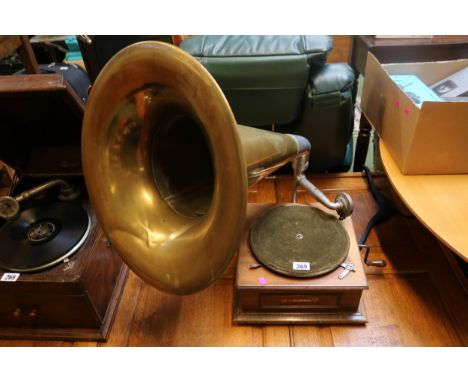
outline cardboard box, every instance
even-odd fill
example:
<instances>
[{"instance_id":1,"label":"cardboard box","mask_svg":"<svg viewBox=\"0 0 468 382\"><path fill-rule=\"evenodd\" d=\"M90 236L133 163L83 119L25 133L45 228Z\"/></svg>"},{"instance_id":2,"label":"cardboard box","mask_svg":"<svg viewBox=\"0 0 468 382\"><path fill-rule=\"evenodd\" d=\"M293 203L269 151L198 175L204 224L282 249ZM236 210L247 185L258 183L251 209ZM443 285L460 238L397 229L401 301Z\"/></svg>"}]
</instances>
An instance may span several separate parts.
<instances>
[{"instance_id":1,"label":"cardboard box","mask_svg":"<svg viewBox=\"0 0 468 382\"><path fill-rule=\"evenodd\" d=\"M362 111L385 143L387 148L403 174L459 174L468 173L468 102L424 101L420 109L390 77L390 75L416 75L426 84L433 84L468 66L468 59L452 61L415 63L382 64L369 52L367 59L364 85L361 104Z\"/></svg>"}]
</instances>

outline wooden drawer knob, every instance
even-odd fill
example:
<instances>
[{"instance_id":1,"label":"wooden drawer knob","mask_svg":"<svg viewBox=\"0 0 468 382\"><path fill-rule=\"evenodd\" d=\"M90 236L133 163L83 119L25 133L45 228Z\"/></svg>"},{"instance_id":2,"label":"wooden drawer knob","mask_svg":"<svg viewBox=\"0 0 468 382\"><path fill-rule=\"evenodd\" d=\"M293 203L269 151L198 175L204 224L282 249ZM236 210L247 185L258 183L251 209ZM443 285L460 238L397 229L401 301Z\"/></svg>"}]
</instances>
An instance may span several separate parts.
<instances>
[{"instance_id":1,"label":"wooden drawer knob","mask_svg":"<svg viewBox=\"0 0 468 382\"><path fill-rule=\"evenodd\" d=\"M13 312L14 313L12 313L15 318L19 318L20 317L22 312L20 308L16 308Z\"/></svg>"},{"instance_id":2,"label":"wooden drawer knob","mask_svg":"<svg viewBox=\"0 0 468 382\"><path fill-rule=\"evenodd\" d=\"M35 309L31 309L31 310L28 314L29 317L32 318L36 318L38 315L38 310L34 308Z\"/></svg>"}]
</instances>

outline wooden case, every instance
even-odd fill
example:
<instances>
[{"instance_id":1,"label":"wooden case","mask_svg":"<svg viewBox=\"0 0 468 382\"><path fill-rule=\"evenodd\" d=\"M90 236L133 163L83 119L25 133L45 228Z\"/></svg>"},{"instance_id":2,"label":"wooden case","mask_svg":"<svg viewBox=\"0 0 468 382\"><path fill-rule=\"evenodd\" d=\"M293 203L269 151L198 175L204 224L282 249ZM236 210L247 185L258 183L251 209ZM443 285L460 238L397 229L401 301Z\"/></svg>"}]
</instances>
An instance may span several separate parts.
<instances>
[{"instance_id":1,"label":"wooden case","mask_svg":"<svg viewBox=\"0 0 468 382\"><path fill-rule=\"evenodd\" d=\"M251 269L250 265L258 263L250 249L248 241L249 230L255 219L263 214L274 205L270 204L248 204L246 226L240 245L235 288L233 322L240 324L342 324L349 323L353 324L366 323L364 308L360 303L363 290L368 289L367 280L360 257L351 218L345 218L343 224L350 237L350 250L345 262L352 262L355 267L355 272L351 272L344 278L340 280L338 276L344 269L340 267L325 275L313 278L302 279L282 276L263 267ZM325 210L321 205L315 206Z\"/></svg>"},{"instance_id":2,"label":"wooden case","mask_svg":"<svg viewBox=\"0 0 468 382\"><path fill-rule=\"evenodd\" d=\"M45 271L28 274L21 274L16 282L0 282L0 338L14 338L64 340L105 340L108 335L126 279L128 269L114 251L97 223L94 215L88 206L88 212L91 218L91 233L79 251L64 262Z\"/></svg>"},{"instance_id":3,"label":"wooden case","mask_svg":"<svg viewBox=\"0 0 468 382\"><path fill-rule=\"evenodd\" d=\"M15 178L9 194L14 196L46 181L60 177L81 185L83 196L78 201L87 211L90 218L90 234L78 251L62 263L44 271L21 274L15 282L0 282L0 337L7 338L70 340L105 340L108 335L126 279L128 268L110 246L99 225L88 201L82 175L80 149L81 124L85 105L60 74L5 76L0 78L0 159L16 170ZM35 201L22 202L22 208L34 206ZM0 269L0 277L6 272Z\"/></svg>"}]
</instances>

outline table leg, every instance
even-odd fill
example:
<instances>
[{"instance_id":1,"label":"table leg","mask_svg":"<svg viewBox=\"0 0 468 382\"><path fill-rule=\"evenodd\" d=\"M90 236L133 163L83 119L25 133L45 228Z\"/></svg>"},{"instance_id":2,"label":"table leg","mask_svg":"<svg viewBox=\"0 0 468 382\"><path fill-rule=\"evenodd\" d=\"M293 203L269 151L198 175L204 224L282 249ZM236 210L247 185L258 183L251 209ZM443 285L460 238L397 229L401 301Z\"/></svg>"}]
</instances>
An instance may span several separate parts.
<instances>
[{"instance_id":1,"label":"table leg","mask_svg":"<svg viewBox=\"0 0 468 382\"><path fill-rule=\"evenodd\" d=\"M359 133L357 138L356 147L353 170L355 172L362 172L363 168L366 158L368 150L369 143L371 130L371 126L366 117L362 113L361 115L359 127Z\"/></svg>"},{"instance_id":2,"label":"table leg","mask_svg":"<svg viewBox=\"0 0 468 382\"><path fill-rule=\"evenodd\" d=\"M372 195L378 206L378 210L368 223L361 237L358 242L358 244L364 244L366 241L370 231L373 227L389 219L394 215L399 214L398 210L396 210L392 203L378 190L374 183L372 178L372 174L370 170L367 166L362 166Z\"/></svg>"}]
</instances>

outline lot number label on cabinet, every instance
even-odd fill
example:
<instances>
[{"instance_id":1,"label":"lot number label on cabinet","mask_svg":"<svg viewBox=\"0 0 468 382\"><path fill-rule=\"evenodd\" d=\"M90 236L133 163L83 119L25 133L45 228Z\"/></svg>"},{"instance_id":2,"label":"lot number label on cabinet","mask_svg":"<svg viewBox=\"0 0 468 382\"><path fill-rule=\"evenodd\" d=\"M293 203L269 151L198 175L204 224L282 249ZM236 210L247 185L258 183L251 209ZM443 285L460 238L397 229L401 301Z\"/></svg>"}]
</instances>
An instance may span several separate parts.
<instances>
[{"instance_id":1,"label":"lot number label on cabinet","mask_svg":"<svg viewBox=\"0 0 468 382\"><path fill-rule=\"evenodd\" d=\"M0 280L0 281L9 282L16 282L20 275L20 273L4 273Z\"/></svg>"},{"instance_id":2,"label":"lot number label on cabinet","mask_svg":"<svg viewBox=\"0 0 468 382\"><path fill-rule=\"evenodd\" d=\"M308 262L293 262L293 270L310 270L310 263Z\"/></svg>"}]
</instances>

